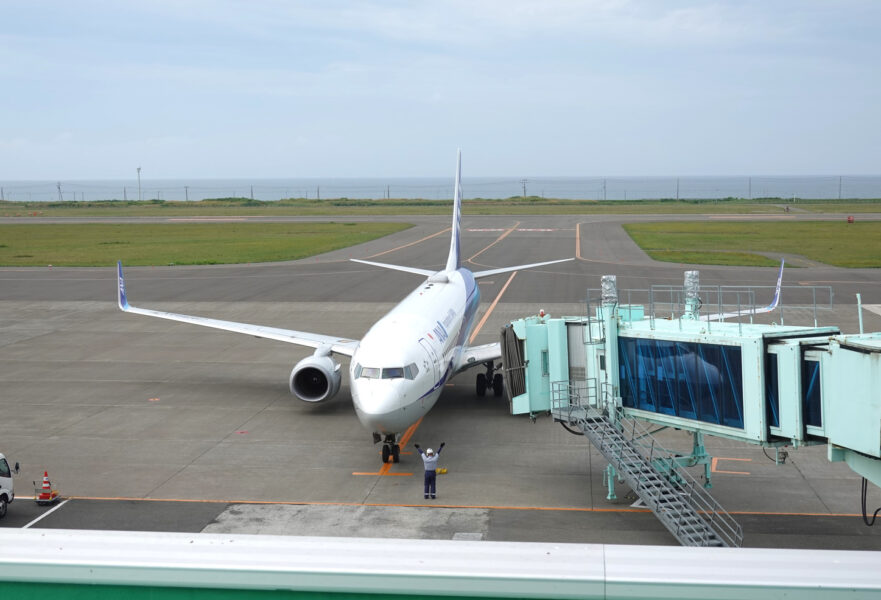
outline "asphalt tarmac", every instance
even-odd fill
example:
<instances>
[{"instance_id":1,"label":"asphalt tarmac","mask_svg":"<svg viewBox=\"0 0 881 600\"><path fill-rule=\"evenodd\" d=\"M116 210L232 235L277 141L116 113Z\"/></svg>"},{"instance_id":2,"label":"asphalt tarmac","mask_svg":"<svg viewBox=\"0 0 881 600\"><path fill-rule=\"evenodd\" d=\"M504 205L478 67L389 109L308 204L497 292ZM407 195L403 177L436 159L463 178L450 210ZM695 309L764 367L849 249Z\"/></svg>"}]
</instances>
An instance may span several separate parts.
<instances>
[{"instance_id":1,"label":"asphalt tarmac","mask_svg":"<svg viewBox=\"0 0 881 600\"><path fill-rule=\"evenodd\" d=\"M413 429L400 464L380 470L379 450L354 416L346 378L336 398L316 406L292 398L286 384L291 367L310 351L271 341L122 313L116 307L115 268L102 268L20 268L0 270L0 450L23 467L15 485L18 496L0 526L139 530L647 544L676 544L651 513L632 505L637 498L620 484L614 501L607 500L602 475L604 461L585 439L570 434L546 417L511 416L504 398L475 398L472 372L453 378L435 408ZM353 258L441 269L449 246L448 217L401 217L416 226L392 236L314 258L287 263L194 267L161 266L126 269L129 300L133 305L356 338L419 283L419 277L349 262ZM699 267L653 262L623 233L620 216L463 217L463 255L474 270L576 256L576 261L481 280L481 316L489 313L473 343L495 342L504 323L543 310L553 315L584 315L586 288L599 288L601 274L616 274L620 289L682 284L683 270L698 268L702 284L771 286L777 274L774 268ZM784 465L775 465L756 447L708 437L708 451L717 458L712 495L744 525L746 547L881 549L881 529L865 527L860 517L859 478L841 463L828 463L824 446L794 450ZM831 286L835 308L817 313L818 325L838 325L845 333L858 330L855 293L862 293L866 331L881 331L881 271L812 265L786 270L784 303L808 304L810 285ZM421 462L412 452L412 442L432 447L447 442L441 461L449 473L439 476L437 501L422 500ZM44 508L29 500L45 469L66 501ZM809 309L786 309L787 324L812 324L815 314ZM664 432L664 444L688 447L691 439L680 432ZM881 490L869 489L870 510L881 504Z\"/></svg>"}]
</instances>

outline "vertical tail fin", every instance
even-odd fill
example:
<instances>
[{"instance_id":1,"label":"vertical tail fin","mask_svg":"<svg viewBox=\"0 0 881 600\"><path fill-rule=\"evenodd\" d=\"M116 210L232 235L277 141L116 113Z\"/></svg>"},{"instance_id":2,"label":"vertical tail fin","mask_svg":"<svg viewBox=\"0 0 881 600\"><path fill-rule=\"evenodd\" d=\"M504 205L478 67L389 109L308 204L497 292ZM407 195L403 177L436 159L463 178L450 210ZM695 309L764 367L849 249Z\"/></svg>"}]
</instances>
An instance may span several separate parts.
<instances>
[{"instance_id":1,"label":"vertical tail fin","mask_svg":"<svg viewBox=\"0 0 881 600\"><path fill-rule=\"evenodd\" d=\"M451 243L450 250L445 269L450 272L456 270L461 266L460 255L460 233L461 211L461 150L457 150L457 166L455 180L454 198L452 224Z\"/></svg>"}]
</instances>

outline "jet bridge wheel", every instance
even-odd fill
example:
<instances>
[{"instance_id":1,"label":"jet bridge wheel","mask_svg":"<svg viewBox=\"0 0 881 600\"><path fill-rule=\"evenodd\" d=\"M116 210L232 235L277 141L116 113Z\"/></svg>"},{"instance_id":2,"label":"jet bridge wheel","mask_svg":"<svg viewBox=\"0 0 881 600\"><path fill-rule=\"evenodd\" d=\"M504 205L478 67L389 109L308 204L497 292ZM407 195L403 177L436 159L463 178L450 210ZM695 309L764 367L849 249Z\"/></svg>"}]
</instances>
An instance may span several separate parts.
<instances>
[{"instance_id":1,"label":"jet bridge wheel","mask_svg":"<svg viewBox=\"0 0 881 600\"><path fill-rule=\"evenodd\" d=\"M478 397L484 397L486 393L487 387L487 376L483 373L478 373L476 377L476 393Z\"/></svg>"},{"instance_id":2,"label":"jet bridge wheel","mask_svg":"<svg viewBox=\"0 0 881 600\"><path fill-rule=\"evenodd\" d=\"M504 387L502 374L496 373L493 377L492 381L492 385L494 396L498 397L502 395Z\"/></svg>"}]
</instances>

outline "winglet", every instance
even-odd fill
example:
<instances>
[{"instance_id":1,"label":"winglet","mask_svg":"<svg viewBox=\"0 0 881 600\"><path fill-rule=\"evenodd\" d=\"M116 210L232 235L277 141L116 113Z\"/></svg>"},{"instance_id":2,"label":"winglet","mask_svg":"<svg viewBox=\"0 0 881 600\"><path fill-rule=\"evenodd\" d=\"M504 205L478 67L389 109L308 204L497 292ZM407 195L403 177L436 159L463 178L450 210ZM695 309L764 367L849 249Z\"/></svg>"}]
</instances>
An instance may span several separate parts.
<instances>
[{"instance_id":1,"label":"winglet","mask_svg":"<svg viewBox=\"0 0 881 600\"><path fill-rule=\"evenodd\" d=\"M128 310L129 306L127 300L122 265L120 260L117 265L118 293L118 303L120 310L124 311Z\"/></svg>"},{"instance_id":2,"label":"winglet","mask_svg":"<svg viewBox=\"0 0 881 600\"><path fill-rule=\"evenodd\" d=\"M709 321L716 320L722 320L731 317L738 317L744 315L751 315L763 313L768 313L773 311L777 308L781 296L782 282L785 260L781 258L781 264L775 288L775 292L772 300L770 304L764 307L755 309L743 310L735 312L714 314L702 316L701 320Z\"/></svg>"},{"instance_id":3,"label":"winglet","mask_svg":"<svg viewBox=\"0 0 881 600\"><path fill-rule=\"evenodd\" d=\"M776 285L774 297L771 303L768 307L769 311L774 310L777 306L779 302L781 293L782 281L784 271L784 267L785 259L781 259L781 263Z\"/></svg>"},{"instance_id":4,"label":"winglet","mask_svg":"<svg viewBox=\"0 0 881 600\"><path fill-rule=\"evenodd\" d=\"M450 250L445 269L448 271L455 271L461 266L460 255L460 233L461 211L461 150L457 150L457 166L455 180L451 243Z\"/></svg>"}]
</instances>

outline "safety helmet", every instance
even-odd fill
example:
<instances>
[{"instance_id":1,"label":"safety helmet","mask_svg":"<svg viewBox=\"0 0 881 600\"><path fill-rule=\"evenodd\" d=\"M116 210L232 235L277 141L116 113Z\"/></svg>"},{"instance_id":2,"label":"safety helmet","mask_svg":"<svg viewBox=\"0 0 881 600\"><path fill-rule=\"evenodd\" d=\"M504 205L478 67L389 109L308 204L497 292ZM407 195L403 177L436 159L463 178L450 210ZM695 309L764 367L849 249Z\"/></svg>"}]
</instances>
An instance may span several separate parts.
<instances>
[{"instance_id":1,"label":"safety helmet","mask_svg":"<svg viewBox=\"0 0 881 600\"><path fill-rule=\"evenodd\" d=\"M426 452L426 454L430 456L434 455L434 451L432 448L428 448Z\"/></svg>"}]
</instances>

